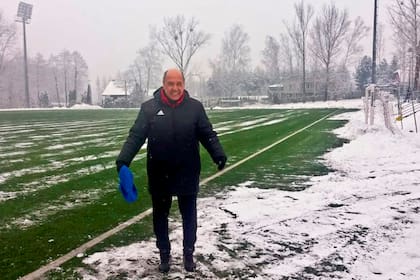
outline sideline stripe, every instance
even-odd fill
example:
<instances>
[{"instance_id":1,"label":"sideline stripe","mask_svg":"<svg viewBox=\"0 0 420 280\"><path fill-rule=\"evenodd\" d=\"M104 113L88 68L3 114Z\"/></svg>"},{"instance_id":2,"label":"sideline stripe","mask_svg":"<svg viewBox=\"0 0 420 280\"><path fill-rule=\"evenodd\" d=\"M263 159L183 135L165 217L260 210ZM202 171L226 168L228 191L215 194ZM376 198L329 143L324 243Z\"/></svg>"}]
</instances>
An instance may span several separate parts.
<instances>
[{"instance_id":1,"label":"sideline stripe","mask_svg":"<svg viewBox=\"0 0 420 280\"><path fill-rule=\"evenodd\" d=\"M152 213L152 208L150 208L145 211L134 217L120 224L116 227L100 235L57 259L40 268L35 271L28 274L18 279L21 280L32 280L40 278L43 274L54 268L58 267L64 263L78 255L78 254L83 253L88 249L96 245L111 236L133 224L139 221ZM247 157L241 160L234 164L227 167L211 176L204 179L200 182L200 185L203 185L218 177L249 160L279 144L285 141L291 137L307 129L324 120L337 111L336 109L334 112L330 113L314 122L294 132Z\"/></svg>"}]
</instances>

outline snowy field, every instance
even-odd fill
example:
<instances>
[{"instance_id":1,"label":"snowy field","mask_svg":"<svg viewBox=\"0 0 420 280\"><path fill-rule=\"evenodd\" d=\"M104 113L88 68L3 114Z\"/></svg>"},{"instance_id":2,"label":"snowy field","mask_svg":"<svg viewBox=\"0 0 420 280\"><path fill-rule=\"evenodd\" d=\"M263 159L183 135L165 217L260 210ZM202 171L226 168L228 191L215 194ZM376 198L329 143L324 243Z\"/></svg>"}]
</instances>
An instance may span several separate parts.
<instances>
[{"instance_id":1,"label":"snowy field","mask_svg":"<svg viewBox=\"0 0 420 280\"><path fill-rule=\"evenodd\" d=\"M351 142L324 155L324 163L336 171L324 176L314 177L310 180L311 187L299 192L290 192L273 189L260 189L252 186L256 182L247 181L213 197L198 199L199 225L196 252L198 271L188 276L200 279L235 279L239 278L273 279L420 279L420 165L420 135L409 131L414 130L413 117L404 119L404 130L400 129L399 123L395 123L397 133L393 134L384 127L380 114L376 115L376 124L370 127L364 124L363 110L338 116L349 120L348 125L334 131ZM112 249L87 256L82 261L92 269L78 269L85 279L110 279L118 275L125 275L126 279L161 279L157 272L158 256L153 238L146 241ZM173 265L171 271L165 279L183 279L186 273L182 270L182 231L180 220L171 222L173 227L171 232ZM362 101L356 100L348 102L330 102L319 106L360 108ZM286 108L310 107L314 104L307 103L277 107Z\"/></svg>"},{"instance_id":2,"label":"snowy field","mask_svg":"<svg viewBox=\"0 0 420 280\"><path fill-rule=\"evenodd\" d=\"M196 252L198 272L186 275L182 265L182 233L181 224L177 217L173 216L171 233L173 261L172 270L164 279L247 279L420 279L420 254L416 251L420 246L420 190L420 137L414 131L413 117L404 119L404 130L399 123L394 123L395 135L385 129L379 111L373 127L364 125L363 110L334 116L337 120L348 119L347 125L334 131L338 136L351 140L348 144L324 154L322 162L335 171L323 176L313 177L303 184L311 186L303 191L283 191L268 185L272 178L261 178L251 181L238 173L244 181L235 185L226 185L221 193L199 199L199 228ZM4 122L1 126L0 143L0 160L10 165L8 170L0 170L0 203L11 205L25 205L22 198L34 196L41 192L51 194L51 198L42 200L34 205L29 204L16 215L9 214L4 217L0 230L34 231L67 212L88 207L115 193L114 172L107 179L106 170L114 170L114 159L120 148L116 143L121 142L126 132L127 121L117 122L106 119L99 119L92 122L81 119L63 123L59 114L50 122L34 120L31 126ZM158 257L154 238L127 246L112 246L106 250L87 255L77 255L86 267L75 268L84 279L161 279L162 275L157 273ZM227 137L246 131L250 132L292 120L304 111L290 110L262 114L257 117L244 113L242 117L214 122L220 136ZM245 108L295 109L316 108L362 108L361 100L284 104L271 106L253 105ZM67 253L76 241L65 241L58 237L39 236L35 244L69 242ZM100 173L105 178L93 177L97 184L86 186L90 181L73 186L72 179ZM220 112L232 113L239 108L216 108L215 117ZM144 157L144 149L139 155L138 160ZM53 192L64 187L65 192ZM43 151L38 155L39 147ZM58 257L54 255L50 261Z\"/></svg>"}]
</instances>

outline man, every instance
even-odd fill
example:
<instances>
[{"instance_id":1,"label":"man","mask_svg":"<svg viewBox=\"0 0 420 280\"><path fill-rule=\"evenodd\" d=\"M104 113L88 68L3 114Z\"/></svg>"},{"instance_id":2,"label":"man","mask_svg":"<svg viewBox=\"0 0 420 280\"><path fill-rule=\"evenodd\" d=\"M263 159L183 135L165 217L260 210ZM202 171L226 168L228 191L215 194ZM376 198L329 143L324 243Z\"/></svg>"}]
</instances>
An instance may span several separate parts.
<instances>
[{"instance_id":1,"label":"man","mask_svg":"<svg viewBox=\"0 0 420 280\"><path fill-rule=\"evenodd\" d=\"M160 260L159 271L168 272L170 268L170 253L171 247L168 235L168 218L173 196L177 196L183 224L183 246L184 266L187 271L195 271L195 266L193 255L196 240L197 220L196 200L199 187L199 176L201 167L199 151L199 142L205 147L220 170L224 168L227 158L201 103L190 97L188 93L184 88L185 81L182 72L177 69L169 69L163 75L163 86L155 91L154 98L143 103L136 120L130 131L127 139L116 161L118 172L124 166L128 166L147 138L147 168L149 191L152 197L153 215L153 225L156 238L156 244L160 253Z\"/></svg>"}]
</instances>

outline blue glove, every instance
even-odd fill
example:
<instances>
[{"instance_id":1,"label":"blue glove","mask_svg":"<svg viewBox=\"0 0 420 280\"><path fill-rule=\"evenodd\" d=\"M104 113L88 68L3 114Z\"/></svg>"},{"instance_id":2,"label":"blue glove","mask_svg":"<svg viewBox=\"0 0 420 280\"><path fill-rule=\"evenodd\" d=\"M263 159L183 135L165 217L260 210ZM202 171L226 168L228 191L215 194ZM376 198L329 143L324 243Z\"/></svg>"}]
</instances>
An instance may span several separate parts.
<instances>
[{"instance_id":1,"label":"blue glove","mask_svg":"<svg viewBox=\"0 0 420 280\"><path fill-rule=\"evenodd\" d=\"M133 179L133 175L131 171L127 166L123 165L120 170L119 173L119 189L123 196L125 200L129 203L134 202L137 198L137 190L135 185L134 184Z\"/></svg>"}]
</instances>

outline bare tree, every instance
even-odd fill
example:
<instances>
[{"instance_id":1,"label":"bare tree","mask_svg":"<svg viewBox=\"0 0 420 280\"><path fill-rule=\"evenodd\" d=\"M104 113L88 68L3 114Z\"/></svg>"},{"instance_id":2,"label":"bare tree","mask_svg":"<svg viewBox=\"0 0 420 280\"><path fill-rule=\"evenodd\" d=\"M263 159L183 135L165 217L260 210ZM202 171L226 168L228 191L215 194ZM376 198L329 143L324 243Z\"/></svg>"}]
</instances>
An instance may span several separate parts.
<instances>
[{"instance_id":1,"label":"bare tree","mask_svg":"<svg viewBox=\"0 0 420 280\"><path fill-rule=\"evenodd\" d=\"M245 32L242 26L234 24L226 33L222 41L222 45L221 62L226 70L233 71L239 71L246 70L249 66L250 58L249 35Z\"/></svg>"},{"instance_id":2,"label":"bare tree","mask_svg":"<svg viewBox=\"0 0 420 280\"><path fill-rule=\"evenodd\" d=\"M280 58L282 62L283 60L283 69L289 68L288 69L289 74L292 74L294 71L294 55L292 49L292 47L290 41L289 36L285 34L280 34L280 38L279 42L280 46ZM282 71L285 72L285 70Z\"/></svg>"},{"instance_id":3,"label":"bare tree","mask_svg":"<svg viewBox=\"0 0 420 280\"><path fill-rule=\"evenodd\" d=\"M16 36L16 28L14 24L9 24L5 19L3 16L2 12L0 10L0 74L3 69L5 60L7 56L11 53L13 45L14 45Z\"/></svg>"},{"instance_id":4,"label":"bare tree","mask_svg":"<svg viewBox=\"0 0 420 280\"><path fill-rule=\"evenodd\" d=\"M414 85L413 90L418 90L418 84L420 65L420 44L418 36L420 25L419 18L420 20L420 10L418 7L419 4L417 0L409 0L405 1L401 0L395 0L393 4L389 6L388 10L391 24L401 44L407 43L408 49L411 53L412 57L410 58L411 62L409 65L414 63L413 60L415 60L415 71Z\"/></svg>"},{"instance_id":5,"label":"bare tree","mask_svg":"<svg viewBox=\"0 0 420 280\"><path fill-rule=\"evenodd\" d=\"M265 71L267 74L268 79L270 83L275 83L276 81L277 83L280 78L280 74L279 57L280 46L278 42L275 38L271 36L267 36L265 42L265 47L263 51L262 52L262 63L265 67Z\"/></svg>"},{"instance_id":6,"label":"bare tree","mask_svg":"<svg viewBox=\"0 0 420 280\"><path fill-rule=\"evenodd\" d=\"M63 78L64 91L65 99L65 106L67 107L69 104L69 74L71 67L72 60L71 59L71 53L67 50L63 50L58 56L59 67L62 72Z\"/></svg>"},{"instance_id":7,"label":"bare tree","mask_svg":"<svg viewBox=\"0 0 420 280\"><path fill-rule=\"evenodd\" d=\"M362 52L363 48L360 43L362 39L366 37L368 33L369 29L365 24L361 17L357 17L353 22L345 39L345 52L342 65L345 69L348 63L351 63L354 57Z\"/></svg>"},{"instance_id":8,"label":"bare tree","mask_svg":"<svg viewBox=\"0 0 420 280\"><path fill-rule=\"evenodd\" d=\"M385 28L383 24L382 23L378 23L377 28L376 50L376 54L377 62L381 62L383 58L385 50L384 27Z\"/></svg>"},{"instance_id":9,"label":"bare tree","mask_svg":"<svg viewBox=\"0 0 420 280\"><path fill-rule=\"evenodd\" d=\"M99 98L101 95L104 89L105 88L102 88L99 76L96 77L95 86L96 96Z\"/></svg>"},{"instance_id":10,"label":"bare tree","mask_svg":"<svg viewBox=\"0 0 420 280\"><path fill-rule=\"evenodd\" d=\"M233 25L225 34L222 43L221 52L217 59L209 63L213 71L211 80L213 83L213 92L217 87L217 91L221 91L224 96L233 96L238 95L243 84L243 73L249 71L250 61L250 57L249 36L240 25Z\"/></svg>"},{"instance_id":11,"label":"bare tree","mask_svg":"<svg viewBox=\"0 0 420 280\"><path fill-rule=\"evenodd\" d=\"M82 89L86 88L88 75L88 66L82 55L77 51L73 51L71 54L72 65L71 65L73 69L73 89L76 93L79 92L82 94Z\"/></svg>"},{"instance_id":12,"label":"bare tree","mask_svg":"<svg viewBox=\"0 0 420 280\"><path fill-rule=\"evenodd\" d=\"M138 59L141 66L144 71L144 90L146 94L149 91L151 86L155 84L159 80L162 67L163 60L157 48L156 47L156 43L152 42L149 45L139 50L139 55Z\"/></svg>"},{"instance_id":13,"label":"bare tree","mask_svg":"<svg viewBox=\"0 0 420 280\"><path fill-rule=\"evenodd\" d=\"M395 31L399 33L402 37L414 47L417 45L418 41L419 19L419 12L417 0L411 0L405 1L399 0L395 0L393 4L389 6L388 10L389 12L390 21Z\"/></svg>"},{"instance_id":14,"label":"bare tree","mask_svg":"<svg viewBox=\"0 0 420 280\"><path fill-rule=\"evenodd\" d=\"M309 23L314 13L313 7L309 4L305 5L303 0L298 3L295 3L294 5L296 17L296 21L291 25L285 23L288 33L296 50L299 55L301 59L302 75L302 82L301 87L303 95L305 98L306 84L306 45L307 37L309 29Z\"/></svg>"},{"instance_id":15,"label":"bare tree","mask_svg":"<svg viewBox=\"0 0 420 280\"><path fill-rule=\"evenodd\" d=\"M207 43L210 38L210 35L198 29L199 22L194 18L192 18L187 21L183 15L179 15L169 18L165 18L163 27L159 30L151 29L151 37L157 41L161 47L164 54L166 54L178 67L184 74L186 76L191 59L197 51Z\"/></svg>"},{"instance_id":16,"label":"bare tree","mask_svg":"<svg viewBox=\"0 0 420 280\"><path fill-rule=\"evenodd\" d=\"M399 62L400 70L399 77L402 84L404 84L407 80L407 75L406 71L408 64L407 57L408 43L405 39L401 38L401 34L397 32L394 31L392 35L392 39L394 47L394 54Z\"/></svg>"},{"instance_id":17,"label":"bare tree","mask_svg":"<svg viewBox=\"0 0 420 280\"><path fill-rule=\"evenodd\" d=\"M37 54L34 60L35 64L35 80L36 90L38 102L38 104L40 100L41 88L44 87L47 82L46 79L47 73L46 72L47 67L47 63L43 57L42 54L38 53Z\"/></svg>"},{"instance_id":18,"label":"bare tree","mask_svg":"<svg viewBox=\"0 0 420 280\"><path fill-rule=\"evenodd\" d=\"M16 69L13 67L14 53L14 47L16 40L16 29L14 24L9 24L3 16L2 11L0 11L0 107L6 107L12 104L12 100L14 97L12 90L16 77L12 73ZM12 64L10 71L5 71L9 64ZM8 96L5 95L8 91Z\"/></svg>"},{"instance_id":19,"label":"bare tree","mask_svg":"<svg viewBox=\"0 0 420 280\"><path fill-rule=\"evenodd\" d=\"M54 78L54 82L57 100L58 106L61 107L60 94L59 74L60 70L60 66L59 57L57 56L51 55L48 62L49 65Z\"/></svg>"},{"instance_id":20,"label":"bare tree","mask_svg":"<svg viewBox=\"0 0 420 280\"><path fill-rule=\"evenodd\" d=\"M138 85L139 87L143 88L143 82L142 84L143 77L142 70L140 64L136 59L129 67L126 73L127 79Z\"/></svg>"},{"instance_id":21,"label":"bare tree","mask_svg":"<svg viewBox=\"0 0 420 280\"><path fill-rule=\"evenodd\" d=\"M347 10L339 11L337 7L332 3L328 5L324 5L321 14L316 18L312 33L311 34L311 50L315 56L320 60L324 67L326 74L325 83L324 100L328 100L328 90L330 79L330 70L335 58L340 53L346 35L349 29L350 23Z\"/></svg>"},{"instance_id":22,"label":"bare tree","mask_svg":"<svg viewBox=\"0 0 420 280\"><path fill-rule=\"evenodd\" d=\"M141 48L138 52L138 54L133 62L129 67L126 73L128 83L130 87L135 89L137 95L139 95L136 102L142 101L149 91L151 87L156 86L161 83L160 79L162 70L162 61L163 63L162 55L155 42L151 41L146 47Z\"/></svg>"}]
</instances>

